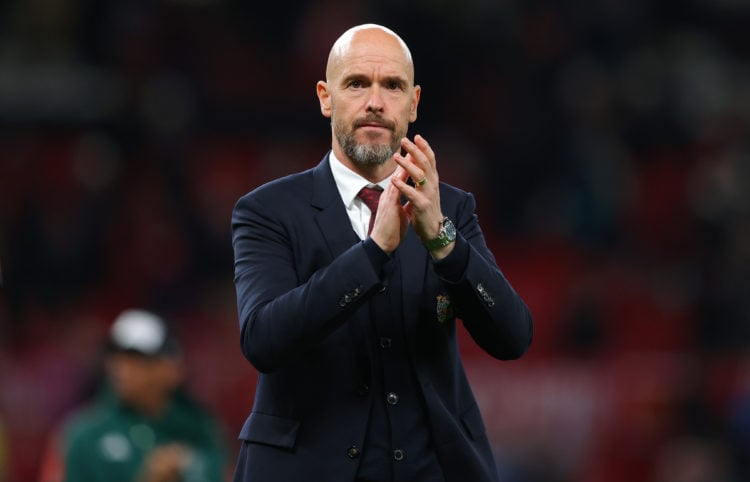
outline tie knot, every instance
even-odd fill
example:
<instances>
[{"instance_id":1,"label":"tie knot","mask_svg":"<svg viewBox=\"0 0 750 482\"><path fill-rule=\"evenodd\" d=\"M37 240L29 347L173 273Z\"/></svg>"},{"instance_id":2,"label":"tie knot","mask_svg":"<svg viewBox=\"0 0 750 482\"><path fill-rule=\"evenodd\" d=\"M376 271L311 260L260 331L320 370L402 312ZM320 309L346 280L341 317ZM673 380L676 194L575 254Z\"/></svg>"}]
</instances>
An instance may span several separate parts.
<instances>
[{"instance_id":1,"label":"tie knot","mask_svg":"<svg viewBox=\"0 0 750 482\"><path fill-rule=\"evenodd\" d=\"M377 210L379 199L382 193L382 188L378 187L373 188L369 187L365 187L358 193L358 197L367 205L371 212L373 216Z\"/></svg>"}]
</instances>

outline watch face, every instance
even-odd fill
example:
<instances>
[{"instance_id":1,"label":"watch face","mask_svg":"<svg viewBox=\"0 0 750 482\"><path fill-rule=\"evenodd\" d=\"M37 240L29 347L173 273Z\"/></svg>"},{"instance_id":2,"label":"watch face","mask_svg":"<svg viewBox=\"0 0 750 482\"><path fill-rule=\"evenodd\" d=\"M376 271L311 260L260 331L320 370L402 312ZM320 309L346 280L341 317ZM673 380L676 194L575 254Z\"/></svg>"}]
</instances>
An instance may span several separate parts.
<instances>
[{"instance_id":1,"label":"watch face","mask_svg":"<svg viewBox=\"0 0 750 482\"><path fill-rule=\"evenodd\" d=\"M456 229L454 225L451 220L446 218L443 223L443 227L445 234L446 238L450 241L454 240L456 236Z\"/></svg>"}]
</instances>

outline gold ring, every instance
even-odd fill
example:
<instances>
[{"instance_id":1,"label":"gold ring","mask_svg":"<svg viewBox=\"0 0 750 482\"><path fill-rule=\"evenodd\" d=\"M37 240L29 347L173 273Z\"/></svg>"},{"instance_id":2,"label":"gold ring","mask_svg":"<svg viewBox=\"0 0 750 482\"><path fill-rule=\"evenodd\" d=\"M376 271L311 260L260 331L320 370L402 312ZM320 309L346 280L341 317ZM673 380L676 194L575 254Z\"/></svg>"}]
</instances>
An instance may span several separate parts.
<instances>
[{"instance_id":1,"label":"gold ring","mask_svg":"<svg viewBox=\"0 0 750 482\"><path fill-rule=\"evenodd\" d=\"M426 182L426 177L416 182L419 187L423 186Z\"/></svg>"}]
</instances>

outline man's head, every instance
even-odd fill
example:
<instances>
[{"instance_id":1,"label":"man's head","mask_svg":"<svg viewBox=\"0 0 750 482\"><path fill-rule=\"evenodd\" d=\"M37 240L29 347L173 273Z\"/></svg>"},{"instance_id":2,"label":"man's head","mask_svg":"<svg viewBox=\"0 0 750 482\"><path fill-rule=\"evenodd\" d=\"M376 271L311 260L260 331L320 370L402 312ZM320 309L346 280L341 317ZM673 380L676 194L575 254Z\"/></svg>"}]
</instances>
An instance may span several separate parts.
<instances>
[{"instance_id":1,"label":"man's head","mask_svg":"<svg viewBox=\"0 0 750 482\"><path fill-rule=\"evenodd\" d=\"M176 340L169 332L166 322L155 314L143 310L131 309L123 312L118 316L111 327L106 365L107 374L111 385L118 398L125 404L146 412L158 412L163 409L173 393L183 382L183 369L180 349Z\"/></svg>"},{"instance_id":2,"label":"man's head","mask_svg":"<svg viewBox=\"0 0 750 482\"><path fill-rule=\"evenodd\" d=\"M366 24L349 29L336 40L330 52L326 69L326 80L317 82L317 90L322 114L332 120L333 144L334 152L344 163L367 170L371 167L384 164L400 149L400 140L406 135L409 123L416 120L421 87L414 85L414 69L410 52L403 40L392 31L379 25Z\"/></svg>"}]
</instances>

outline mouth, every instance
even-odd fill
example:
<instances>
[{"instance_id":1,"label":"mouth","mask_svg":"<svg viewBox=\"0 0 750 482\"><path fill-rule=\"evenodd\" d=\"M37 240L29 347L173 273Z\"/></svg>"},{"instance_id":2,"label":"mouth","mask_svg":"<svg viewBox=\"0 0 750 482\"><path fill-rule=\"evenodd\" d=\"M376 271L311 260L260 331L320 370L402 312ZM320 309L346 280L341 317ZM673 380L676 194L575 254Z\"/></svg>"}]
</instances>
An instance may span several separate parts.
<instances>
[{"instance_id":1,"label":"mouth","mask_svg":"<svg viewBox=\"0 0 750 482\"><path fill-rule=\"evenodd\" d=\"M376 134L380 135L384 135L389 130L385 126L376 124L365 124L356 129L368 134L372 135L376 135Z\"/></svg>"},{"instance_id":2,"label":"mouth","mask_svg":"<svg viewBox=\"0 0 750 482\"><path fill-rule=\"evenodd\" d=\"M381 129L393 130L394 128L393 123L383 120L365 119L361 119L354 122L354 129L360 128Z\"/></svg>"}]
</instances>

